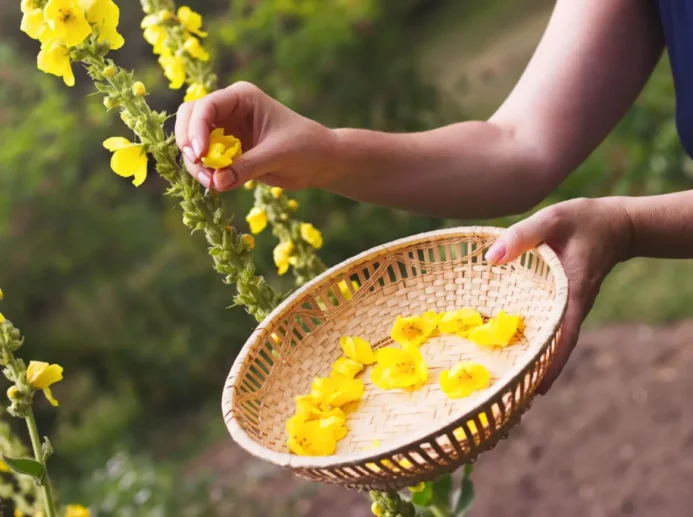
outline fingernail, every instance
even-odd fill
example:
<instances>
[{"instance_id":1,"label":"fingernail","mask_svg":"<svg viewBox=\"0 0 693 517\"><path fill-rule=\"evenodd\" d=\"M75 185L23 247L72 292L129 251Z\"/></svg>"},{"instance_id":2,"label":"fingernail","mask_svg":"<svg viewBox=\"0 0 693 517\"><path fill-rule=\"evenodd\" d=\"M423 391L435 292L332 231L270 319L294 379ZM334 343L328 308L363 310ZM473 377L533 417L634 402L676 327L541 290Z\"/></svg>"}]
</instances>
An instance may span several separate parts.
<instances>
[{"instance_id":1,"label":"fingernail","mask_svg":"<svg viewBox=\"0 0 693 517\"><path fill-rule=\"evenodd\" d=\"M503 259L507 252L504 244L500 243L494 243L490 248L486 254L485 258L490 264L494 264Z\"/></svg>"},{"instance_id":2,"label":"fingernail","mask_svg":"<svg viewBox=\"0 0 693 517\"><path fill-rule=\"evenodd\" d=\"M211 187L212 183L212 178L208 173L204 172L200 172L196 175L198 180L205 188L209 189Z\"/></svg>"},{"instance_id":3,"label":"fingernail","mask_svg":"<svg viewBox=\"0 0 693 517\"><path fill-rule=\"evenodd\" d=\"M195 154L197 158L201 158L202 156L202 142L196 137L195 136L192 140L192 144Z\"/></svg>"},{"instance_id":4,"label":"fingernail","mask_svg":"<svg viewBox=\"0 0 693 517\"><path fill-rule=\"evenodd\" d=\"M227 190L233 187L237 181L237 174L231 169L224 169L216 171L214 178L214 183L218 186L220 190Z\"/></svg>"},{"instance_id":5,"label":"fingernail","mask_svg":"<svg viewBox=\"0 0 693 517\"><path fill-rule=\"evenodd\" d=\"M183 148L183 150L184 155L188 158L188 160L194 164L198 163L199 160L197 156L191 147L187 146Z\"/></svg>"}]
</instances>

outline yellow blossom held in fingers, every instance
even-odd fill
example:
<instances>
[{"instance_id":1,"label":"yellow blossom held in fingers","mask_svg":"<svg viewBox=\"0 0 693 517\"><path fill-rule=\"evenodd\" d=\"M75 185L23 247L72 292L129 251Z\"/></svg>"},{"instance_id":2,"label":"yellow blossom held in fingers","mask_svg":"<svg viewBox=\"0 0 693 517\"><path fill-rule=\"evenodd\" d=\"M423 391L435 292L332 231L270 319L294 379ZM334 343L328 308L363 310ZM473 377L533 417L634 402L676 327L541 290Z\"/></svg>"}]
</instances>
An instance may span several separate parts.
<instances>
[{"instance_id":1,"label":"yellow blossom held in fingers","mask_svg":"<svg viewBox=\"0 0 693 517\"><path fill-rule=\"evenodd\" d=\"M391 338L396 342L402 345L412 345L419 346L425 342L431 335L436 330L437 322L436 318L418 316L404 317L399 316L394 324L391 333Z\"/></svg>"},{"instance_id":2,"label":"yellow blossom held in fingers","mask_svg":"<svg viewBox=\"0 0 693 517\"><path fill-rule=\"evenodd\" d=\"M484 346L490 346L507 347L522 324L522 320L520 316L514 316L508 315L505 311L501 311L498 315L485 324L475 328L470 333L468 339L477 344Z\"/></svg>"},{"instance_id":3,"label":"yellow blossom held in fingers","mask_svg":"<svg viewBox=\"0 0 693 517\"><path fill-rule=\"evenodd\" d=\"M98 41L108 41L111 50L120 49L124 44L124 39L122 35L118 33L117 29L119 22L119 17L120 13L119 8L113 0L80 0L80 4L83 8L86 14L86 18L88 22L95 25L98 29Z\"/></svg>"},{"instance_id":4,"label":"yellow blossom held in fingers","mask_svg":"<svg viewBox=\"0 0 693 517\"><path fill-rule=\"evenodd\" d=\"M314 249L320 249L323 245L323 238L321 232L314 227L311 223L300 223L300 232L302 239L311 245Z\"/></svg>"},{"instance_id":5,"label":"yellow blossom held in fingers","mask_svg":"<svg viewBox=\"0 0 693 517\"><path fill-rule=\"evenodd\" d=\"M349 379L342 377L335 378L333 377L319 377L314 380L311 389L311 394L312 398L322 404L328 405L336 408L340 408L348 403L357 401L361 399L364 393L364 385L362 381L358 379Z\"/></svg>"},{"instance_id":6,"label":"yellow blossom held in fingers","mask_svg":"<svg viewBox=\"0 0 693 517\"><path fill-rule=\"evenodd\" d=\"M67 86L74 86L75 79L71 65L69 50L56 39L43 45L41 50L38 55L37 60L38 69L46 73L58 76L63 78L64 82Z\"/></svg>"},{"instance_id":7,"label":"yellow blossom held in fingers","mask_svg":"<svg viewBox=\"0 0 693 517\"><path fill-rule=\"evenodd\" d=\"M347 357L341 357L333 363L332 368L331 377L343 377L349 379L354 379L364 368L363 364Z\"/></svg>"},{"instance_id":8,"label":"yellow blossom held in fingers","mask_svg":"<svg viewBox=\"0 0 693 517\"><path fill-rule=\"evenodd\" d=\"M142 82L138 81L136 81L133 85L132 90L133 94L137 97L142 97L146 95L147 91L145 86Z\"/></svg>"},{"instance_id":9,"label":"yellow blossom held in fingers","mask_svg":"<svg viewBox=\"0 0 693 517\"><path fill-rule=\"evenodd\" d=\"M209 142L209 148L206 156L202 157L202 162L204 166L213 169L222 169L228 167L233 163L234 159L242 154L241 141L232 135L225 135L224 128L218 128L211 131Z\"/></svg>"},{"instance_id":10,"label":"yellow blossom held in fingers","mask_svg":"<svg viewBox=\"0 0 693 517\"><path fill-rule=\"evenodd\" d=\"M210 57L208 53L200 43L199 39L193 37L189 37L184 44L184 49L194 58L200 61L207 62Z\"/></svg>"},{"instance_id":11,"label":"yellow blossom held in fingers","mask_svg":"<svg viewBox=\"0 0 693 517\"><path fill-rule=\"evenodd\" d=\"M248 250L253 250L255 247L255 239L252 235L248 234L244 234L242 237L242 240L244 244Z\"/></svg>"},{"instance_id":12,"label":"yellow blossom held in fingers","mask_svg":"<svg viewBox=\"0 0 693 517\"><path fill-rule=\"evenodd\" d=\"M277 244L273 252L273 256L276 267L277 266L279 275L283 275L288 271L294 249L293 243L289 241Z\"/></svg>"},{"instance_id":13,"label":"yellow blossom held in fingers","mask_svg":"<svg viewBox=\"0 0 693 517\"><path fill-rule=\"evenodd\" d=\"M186 73L185 72L185 61L181 56L173 54L165 48L158 60L164 71L164 74L170 82L169 87L171 89L180 89L185 82Z\"/></svg>"},{"instance_id":14,"label":"yellow blossom held in fingers","mask_svg":"<svg viewBox=\"0 0 693 517\"><path fill-rule=\"evenodd\" d=\"M253 207L247 216L245 220L249 223L251 233L258 234L262 232L266 227L268 223L268 219L267 215L265 211L257 207Z\"/></svg>"},{"instance_id":15,"label":"yellow blossom held in fingers","mask_svg":"<svg viewBox=\"0 0 693 517\"><path fill-rule=\"evenodd\" d=\"M158 55L163 54L166 49L167 33L164 27L157 25L148 26L144 31L144 37L147 42L153 46L153 52Z\"/></svg>"},{"instance_id":16,"label":"yellow blossom held in fingers","mask_svg":"<svg viewBox=\"0 0 693 517\"><path fill-rule=\"evenodd\" d=\"M369 342L359 337L342 336L340 339L340 345L346 357L364 365L373 365L376 361L376 355L373 351Z\"/></svg>"},{"instance_id":17,"label":"yellow blossom held in fingers","mask_svg":"<svg viewBox=\"0 0 693 517\"><path fill-rule=\"evenodd\" d=\"M44 18L49 27L56 37L63 41L68 48L78 45L91 35L92 29L86 17L83 9L77 0L49 0L44 9Z\"/></svg>"},{"instance_id":18,"label":"yellow blossom held in fingers","mask_svg":"<svg viewBox=\"0 0 693 517\"><path fill-rule=\"evenodd\" d=\"M145 181L147 174L147 167L148 157L142 145L133 143L122 137L113 137L106 140L103 144L105 148L114 153L111 160L111 167L114 172L122 177L133 177L133 184L138 187Z\"/></svg>"},{"instance_id":19,"label":"yellow blossom held in fingers","mask_svg":"<svg viewBox=\"0 0 693 517\"><path fill-rule=\"evenodd\" d=\"M479 391L488 387L490 383L491 375L487 368L480 364L469 362L460 362L451 369L442 371L440 377L440 385L443 392L451 399L455 399L467 397L475 391Z\"/></svg>"},{"instance_id":20,"label":"yellow blossom held in fingers","mask_svg":"<svg viewBox=\"0 0 693 517\"><path fill-rule=\"evenodd\" d=\"M67 505L65 511L65 517L90 517L90 510L80 505Z\"/></svg>"},{"instance_id":21,"label":"yellow blossom held in fingers","mask_svg":"<svg viewBox=\"0 0 693 517\"><path fill-rule=\"evenodd\" d=\"M204 97L209 93L204 85L199 83L192 83L186 90L186 94L184 98L184 102L191 102L200 99Z\"/></svg>"},{"instance_id":22,"label":"yellow blossom held in fingers","mask_svg":"<svg viewBox=\"0 0 693 517\"><path fill-rule=\"evenodd\" d=\"M438 327L441 333L446 334L457 334L463 337L467 337L469 333L474 328L483 324L483 319L480 313L473 309L467 308L463 308L456 311L448 311L443 314L439 322Z\"/></svg>"},{"instance_id":23,"label":"yellow blossom held in fingers","mask_svg":"<svg viewBox=\"0 0 693 517\"><path fill-rule=\"evenodd\" d=\"M283 189L279 187L273 187L270 189L271 195L272 195L274 199L278 199L282 196L283 192Z\"/></svg>"},{"instance_id":24,"label":"yellow blossom held in fingers","mask_svg":"<svg viewBox=\"0 0 693 517\"><path fill-rule=\"evenodd\" d=\"M198 36L204 38L209 34L201 30L202 24L202 16L187 6L181 6L177 12L177 16L180 22L183 26L185 30Z\"/></svg>"},{"instance_id":25,"label":"yellow blossom held in fingers","mask_svg":"<svg viewBox=\"0 0 693 517\"><path fill-rule=\"evenodd\" d=\"M50 387L51 385L56 383L63 379L63 368L56 364L50 364L45 362L31 361L26 371L27 381L32 388L37 390L39 389L43 390L45 396L53 406L58 406L58 403L53 396Z\"/></svg>"},{"instance_id":26,"label":"yellow blossom held in fingers","mask_svg":"<svg viewBox=\"0 0 693 517\"><path fill-rule=\"evenodd\" d=\"M382 389L388 390L400 388L405 389L416 389L424 384L428 378L428 366L417 346L413 345L406 345L401 348L389 347L379 349L376 354L377 362L371 373L371 380Z\"/></svg>"}]
</instances>

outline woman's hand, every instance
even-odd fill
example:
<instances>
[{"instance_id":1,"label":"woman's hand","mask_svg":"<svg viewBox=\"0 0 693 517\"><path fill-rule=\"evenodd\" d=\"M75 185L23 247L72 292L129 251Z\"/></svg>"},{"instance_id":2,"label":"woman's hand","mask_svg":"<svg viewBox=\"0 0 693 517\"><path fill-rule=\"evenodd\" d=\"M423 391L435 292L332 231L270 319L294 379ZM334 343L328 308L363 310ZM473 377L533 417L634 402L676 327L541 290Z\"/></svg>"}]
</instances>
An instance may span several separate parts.
<instances>
[{"instance_id":1,"label":"woman's hand","mask_svg":"<svg viewBox=\"0 0 693 517\"><path fill-rule=\"evenodd\" d=\"M581 325L591 309L605 277L617 263L629 258L632 235L632 222L618 197L597 199L577 199L560 203L542 210L505 231L491 247L486 256L488 261L495 264L504 264L517 258L524 252L543 242L549 245L558 255L567 275L569 283L569 297L567 311L562 328L556 355L539 389L539 393L545 394L561 372L577 342Z\"/></svg>"},{"instance_id":2,"label":"woman's hand","mask_svg":"<svg viewBox=\"0 0 693 517\"><path fill-rule=\"evenodd\" d=\"M185 103L179 108L176 124L176 141L182 152L188 172L206 187L222 191L233 189L252 179L260 178L267 184L289 189L323 186L333 180L329 173L335 140L333 132L318 123L299 115L270 97L250 83L238 82L224 89L216 91L197 101ZM208 151L210 131L222 126L228 134L232 134L241 140L244 153L229 168L215 171L204 167L200 160Z\"/></svg>"}]
</instances>

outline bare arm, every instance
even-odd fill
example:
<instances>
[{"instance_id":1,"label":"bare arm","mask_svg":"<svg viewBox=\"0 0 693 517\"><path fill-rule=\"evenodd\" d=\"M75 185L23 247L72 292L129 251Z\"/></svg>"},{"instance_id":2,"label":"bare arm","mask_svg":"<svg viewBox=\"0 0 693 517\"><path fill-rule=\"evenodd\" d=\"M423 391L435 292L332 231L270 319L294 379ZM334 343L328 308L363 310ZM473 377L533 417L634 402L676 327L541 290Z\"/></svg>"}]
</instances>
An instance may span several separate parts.
<instances>
[{"instance_id":1,"label":"bare arm","mask_svg":"<svg viewBox=\"0 0 693 517\"><path fill-rule=\"evenodd\" d=\"M537 204L594 150L623 115L641 90L662 52L663 43L658 16L650 0L558 0L549 25L537 50L518 84L504 103L488 122L466 122L419 134L397 135L346 129L337 131L346 160L338 160L341 179L330 186L335 192L365 201L428 213L461 218L499 216L523 211Z\"/></svg>"},{"instance_id":2,"label":"bare arm","mask_svg":"<svg viewBox=\"0 0 693 517\"><path fill-rule=\"evenodd\" d=\"M496 216L521 212L537 204L595 149L626 111L641 90L661 54L664 42L653 1L649 0L558 0L552 19L533 58L512 93L488 122L466 122L416 134L390 134L354 129L328 129L289 110L251 84L237 83L195 102L184 103L179 110L176 128L177 142L184 153L188 170L206 186L220 190L234 189L251 178L286 188L322 187L358 200L430 214L459 218ZM211 171L199 164L208 149L210 129L223 126L242 140L245 153L225 170Z\"/></svg>"}]
</instances>

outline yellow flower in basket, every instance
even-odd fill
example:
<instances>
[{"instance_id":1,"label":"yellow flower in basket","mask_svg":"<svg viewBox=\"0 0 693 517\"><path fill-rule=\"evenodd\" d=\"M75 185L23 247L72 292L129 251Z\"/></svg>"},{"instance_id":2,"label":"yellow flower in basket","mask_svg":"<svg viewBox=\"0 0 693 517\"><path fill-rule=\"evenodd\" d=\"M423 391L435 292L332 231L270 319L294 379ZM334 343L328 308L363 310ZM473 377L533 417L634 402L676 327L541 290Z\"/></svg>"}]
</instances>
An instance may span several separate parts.
<instances>
[{"instance_id":1,"label":"yellow flower in basket","mask_svg":"<svg viewBox=\"0 0 693 517\"><path fill-rule=\"evenodd\" d=\"M488 323L475 328L470 333L468 339L477 344L484 346L494 346L505 347L509 345L512 339L522 324L521 317L508 315L505 311L501 311L496 317L491 319Z\"/></svg>"},{"instance_id":2,"label":"yellow flower in basket","mask_svg":"<svg viewBox=\"0 0 693 517\"><path fill-rule=\"evenodd\" d=\"M336 408L340 408L348 403L357 401L361 399L364 393L364 385L362 381L357 379L349 379L342 377L337 378L331 377L326 378L316 378L313 382L311 392L313 399L319 402Z\"/></svg>"},{"instance_id":3,"label":"yellow flower in basket","mask_svg":"<svg viewBox=\"0 0 693 517\"><path fill-rule=\"evenodd\" d=\"M401 345L410 345L419 346L425 342L435 331L439 321L440 316L432 312L428 312L421 316L413 316L404 318L399 316L395 322L391 332L391 338Z\"/></svg>"},{"instance_id":4,"label":"yellow flower in basket","mask_svg":"<svg viewBox=\"0 0 693 517\"><path fill-rule=\"evenodd\" d=\"M323 419L309 421L305 421L299 417L295 416L287 421L286 430L289 437L287 441L287 446L292 453L303 456L328 456L335 453L337 441L345 436L347 431L343 420L337 417L330 417Z\"/></svg>"},{"instance_id":5,"label":"yellow flower in basket","mask_svg":"<svg viewBox=\"0 0 693 517\"><path fill-rule=\"evenodd\" d=\"M218 128L211 131L210 138L209 149L207 155L201 159L204 166L214 169L222 169L232 164L234 159L242 154L241 143L237 138L232 135L225 135L224 128Z\"/></svg>"},{"instance_id":6,"label":"yellow flower in basket","mask_svg":"<svg viewBox=\"0 0 693 517\"><path fill-rule=\"evenodd\" d=\"M440 385L443 392L450 398L454 399L467 397L475 391L486 389L489 385L491 376L488 370L481 364L469 362L460 362L451 369L442 371L440 377Z\"/></svg>"},{"instance_id":7,"label":"yellow flower in basket","mask_svg":"<svg viewBox=\"0 0 693 517\"><path fill-rule=\"evenodd\" d=\"M393 347L380 348L376 353L377 363L371 374L372 381L379 387L386 390L401 388L406 389L416 389L425 383L428 378L428 367L418 347L410 344L401 348Z\"/></svg>"},{"instance_id":8,"label":"yellow flower in basket","mask_svg":"<svg viewBox=\"0 0 693 517\"><path fill-rule=\"evenodd\" d=\"M344 421L346 421L346 416L343 410L339 408L333 408L315 399L310 395L303 395L295 398L296 404L296 416L305 421L319 420L334 417L340 418Z\"/></svg>"},{"instance_id":9,"label":"yellow flower in basket","mask_svg":"<svg viewBox=\"0 0 693 517\"><path fill-rule=\"evenodd\" d=\"M349 379L354 379L364 368L363 364L347 357L341 357L333 363L331 377L343 377Z\"/></svg>"},{"instance_id":10,"label":"yellow flower in basket","mask_svg":"<svg viewBox=\"0 0 693 517\"><path fill-rule=\"evenodd\" d=\"M442 316L439 322L438 327L441 333L446 334L457 334L461 337L467 337L473 328L479 326L483 325L483 320L481 314L476 310L468 308L459 309L461 310L445 312Z\"/></svg>"},{"instance_id":11,"label":"yellow flower in basket","mask_svg":"<svg viewBox=\"0 0 693 517\"><path fill-rule=\"evenodd\" d=\"M340 338L340 345L346 357L363 365L370 365L376 363L376 357L369 342L359 337L354 337L344 336Z\"/></svg>"}]
</instances>

